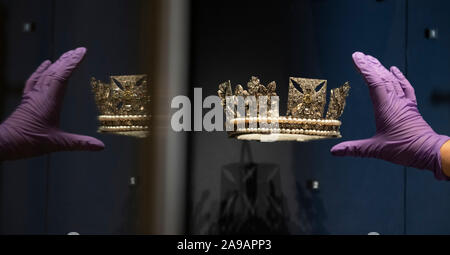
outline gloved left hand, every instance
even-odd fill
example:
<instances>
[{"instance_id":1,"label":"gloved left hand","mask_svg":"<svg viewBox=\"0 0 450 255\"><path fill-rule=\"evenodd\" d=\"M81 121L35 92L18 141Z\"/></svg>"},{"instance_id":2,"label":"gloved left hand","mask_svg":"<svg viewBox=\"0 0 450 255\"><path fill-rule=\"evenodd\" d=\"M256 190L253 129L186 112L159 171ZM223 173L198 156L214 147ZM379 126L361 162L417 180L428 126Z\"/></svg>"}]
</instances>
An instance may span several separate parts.
<instances>
[{"instance_id":1,"label":"gloved left hand","mask_svg":"<svg viewBox=\"0 0 450 255\"><path fill-rule=\"evenodd\" d=\"M48 60L42 63L36 71L31 76L26 83L21 103L6 121L0 125L0 161L18 159L36 156L52 152L80 150L96 151L104 149L104 144L100 141L92 137L85 136L67 133L59 129L59 119L63 98L66 88L68 79L84 57L86 53L86 48L78 48L64 54L53 64Z\"/></svg>"}]
</instances>

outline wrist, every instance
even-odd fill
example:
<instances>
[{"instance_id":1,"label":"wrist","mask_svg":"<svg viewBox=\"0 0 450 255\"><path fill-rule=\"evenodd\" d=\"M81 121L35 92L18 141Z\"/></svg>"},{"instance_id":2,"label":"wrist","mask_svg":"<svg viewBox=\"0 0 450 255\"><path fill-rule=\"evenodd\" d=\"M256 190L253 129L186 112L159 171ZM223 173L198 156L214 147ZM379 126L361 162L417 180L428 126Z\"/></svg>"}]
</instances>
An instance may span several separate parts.
<instances>
[{"instance_id":1,"label":"wrist","mask_svg":"<svg viewBox=\"0 0 450 255\"><path fill-rule=\"evenodd\" d=\"M16 148L16 144L12 140L14 129L11 129L5 121L4 123L0 124L0 162L6 160L10 160L15 159L14 155L19 151L20 151L20 148Z\"/></svg>"},{"instance_id":2,"label":"wrist","mask_svg":"<svg viewBox=\"0 0 450 255\"><path fill-rule=\"evenodd\" d=\"M443 173L446 177L450 179L450 140L448 140L441 146L440 151L441 168Z\"/></svg>"},{"instance_id":3,"label":"wrist","mask_svg":"<svg viewBox=\"0 0 450 255\"><path fill-rule=\"evenodd\" d=\"M9 154L8 147L8 137L9 135L6 127L5 124L0 124L0 162L6 159L8 154Z\"/></svg>"},{"instance_id":4,"label":"wrist","mask_svg":"<svg viewBox=\"0 0 450 255\"><path fill-rule=\"evenodd\" d=\"M450 177L444 174L443 170L441 152L441 148L446 142L450 140L450 137L445 136L437 134L434 131L430 132L423 133L415 137L413 145L408 147L410 152L405 158L409 163L406 165L420 169L424 169L431 170L434 174L435 178L439 180L450 180Z\"/></svg>"}]
</instances>

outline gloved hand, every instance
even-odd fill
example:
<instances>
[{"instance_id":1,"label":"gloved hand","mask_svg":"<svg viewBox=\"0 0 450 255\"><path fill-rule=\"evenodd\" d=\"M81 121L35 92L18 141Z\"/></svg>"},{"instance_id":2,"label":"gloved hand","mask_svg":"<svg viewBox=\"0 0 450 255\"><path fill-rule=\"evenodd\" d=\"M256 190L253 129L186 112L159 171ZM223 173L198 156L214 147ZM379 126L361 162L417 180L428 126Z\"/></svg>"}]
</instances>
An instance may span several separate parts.
<instances>
[{"instance_id":1,"label":"gloved hand","mask_svg":"<svg viewBox=\"0 0 450 255\"><path fill-rule=\"evenodd\" d=\"M42 63L26 82L21 103L18 107L6 121L0 125L0 161L36 156L52 152L61 151L83 150L96 151L104 148L104 144L95 138L73 134L66 133L59 129L59 117L63 99L68 79L83 58L86 52L86 48L80 48L68 52L63 55L53 64L48 60Z\"/></svg>"},{"instance_id":2,"label":"gloved hand","mask_svg":"<svg viewBox=\"0 0 450 255\"><path fill-rule=\"evenodd\" d=\"M368 139L344 142L334 146L331 150L332 154L338 156L348 156L371 157L381 159L406 166L433 171L436 178L442 180L450 180L442 171L440 152L441 146L450 139L449 137L435 133L422 117L418 110L414 89L402 73L397 67L391 67L389 72L376 58L357 52L352 55L355 65L364 78L368 86L375 113L376 132L374 136Z\"/></svg>"}]
</instances>

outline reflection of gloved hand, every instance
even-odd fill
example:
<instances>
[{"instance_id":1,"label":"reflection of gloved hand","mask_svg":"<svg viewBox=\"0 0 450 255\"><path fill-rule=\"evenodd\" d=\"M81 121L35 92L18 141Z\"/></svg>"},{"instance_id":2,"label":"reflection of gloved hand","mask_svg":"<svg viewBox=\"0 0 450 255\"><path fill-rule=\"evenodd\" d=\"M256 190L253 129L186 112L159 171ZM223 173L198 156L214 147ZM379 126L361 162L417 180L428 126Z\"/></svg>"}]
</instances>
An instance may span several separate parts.
<instances>
[{"instance_id":1,"label":"reflection of gloved hand","mask_svg":"<svg viewBox=\"0 0 450 255\"><path fill-rule=\"evenodd\" d=\"M6 121L0 125L0 160L8 160L36 156L57 151L84 150L100 150L104 148L104 144L95 138L66 133L59 129L59 116L67 81L86 53L86 48L78 48L63 55L53 64L49 61L45 61L28 80L25 87L21 103L18 107Z\"/></svg>"},{"instance_id":2,"label":"reflection of gloved hand","mask_svg":"<svg viewBox=\"0 0 450 255\"><path fill-rule=\"evenodd\" d=\"M338 156L353 156L378 158L402 165L423 169L428 169L433 171L437 179L445 179L450 180L442 171L440 153L441 146L450 139L449 137L436 134L424 120L418 110L414 89L397 67L391 67L389 72L376 58L357 52L353 54L353 59L357 68L360 72L368 85L374 109L376 125L376 134L372 137L367 139L340 143L331 149L332 154Z\"/></svg>"}]
</instances>

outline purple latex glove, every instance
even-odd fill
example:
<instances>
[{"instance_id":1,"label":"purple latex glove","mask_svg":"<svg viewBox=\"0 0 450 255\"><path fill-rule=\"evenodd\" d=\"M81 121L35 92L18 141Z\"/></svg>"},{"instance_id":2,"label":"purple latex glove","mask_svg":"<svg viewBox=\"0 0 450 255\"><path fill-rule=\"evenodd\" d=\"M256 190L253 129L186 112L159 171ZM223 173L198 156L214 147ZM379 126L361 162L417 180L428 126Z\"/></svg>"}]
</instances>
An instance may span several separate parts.
<instances>
[{"instance_id":1,"label":"purple latex glove","mask_svg":"<svg viewBox=\"0 0 450 255\"><path fill-rule=\"evenodd\" d=\"M450 139L449 137L437 134L432 129L422 117L418 110L414 89L402 73L397 67L391 67L389 71L375 58L356 51L353 55L354 63L368 85L370 94L374 109L376 126L376 134L368 139L344 142L334 146L331 150L332 154L338 156L348 156L371 157L381 159L406 166L433 171L436 178L442 180L450 180L443 172L441 165L440 149L443 144Z\"/></svg>"},{"instance_id":2,"label":"purple latex glove","mask_svg":"<svg viewBox=\"0 0 450 255\"><path fill-rule=\"evenodd\" d=\"M0 161L18 159L36 156L52 152L61 151L83 150L96 151L104 148L104 144L95 138L62 132L59 128L59 119L63 98L66 88L68 79L86 54L86 48L79 48L68 52L63 55L53 64L48 60L42 63L26 82L21 103L6 121L0 125Z\"/></svg>"}]
</instances>

